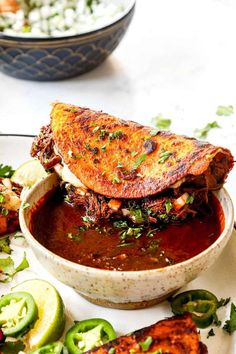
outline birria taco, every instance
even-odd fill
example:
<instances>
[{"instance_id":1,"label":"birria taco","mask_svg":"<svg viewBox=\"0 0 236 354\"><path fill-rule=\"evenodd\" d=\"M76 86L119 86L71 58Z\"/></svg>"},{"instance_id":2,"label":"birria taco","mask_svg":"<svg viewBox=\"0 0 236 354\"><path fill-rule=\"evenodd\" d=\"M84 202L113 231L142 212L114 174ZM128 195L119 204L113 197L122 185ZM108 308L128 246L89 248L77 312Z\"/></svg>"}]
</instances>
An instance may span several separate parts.
<instances>
[{"instance_id":1,"label":"birria taco","mask_svg":"<svg viewBox=\"0 0 236 354\"><path fill-rule=\"evenodd\" d=\"M31 152L32 156L37 156L46 169L54 169L61 175L69 201L75 205L84 205L90 222L95 224L105 219L123 217L135 224L146 223L151 223L155 224L181 221L189 217L193 217L207 205L209 191L220 189L233 165L233 157L229 150L209 144L209 143L144 126L134 122L122 120L108 114L64 103L54 103L51 114L51 123L47 126L42 128L39 136L35 138Z\"/></svg>"}]
</instances>

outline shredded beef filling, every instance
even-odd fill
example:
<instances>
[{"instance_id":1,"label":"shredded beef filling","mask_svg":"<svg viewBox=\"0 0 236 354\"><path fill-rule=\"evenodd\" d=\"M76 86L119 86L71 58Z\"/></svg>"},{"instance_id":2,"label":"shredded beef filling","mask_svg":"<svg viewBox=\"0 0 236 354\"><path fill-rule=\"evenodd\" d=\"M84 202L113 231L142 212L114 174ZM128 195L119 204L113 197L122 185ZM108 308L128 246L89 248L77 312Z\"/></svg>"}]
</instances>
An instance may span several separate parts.
<instances>
[{"instance_id":1,"label":"shredded beef filling","mask_svg":"<svg viewBox=\"0 0 236 354\"><path fill-rule=\"evenodd\" d=\"M34 140L31 149L31 156L33 157L37 157L45 169L52 169L57 163L61 162L61 157L55 153L54 148L54 143L52 133L51 126L50 124L41 128L40 133Z\"/></svg>"},{"instance_id":2,"label":"shredded beef filling","mask_svg":"<svg viewBox=\"0 0 236 354\"><path fill-rule=\"evenodd\" d=\"M189 217L194 216L206 206L208 199L208 190L218 190L221 186L222 174L224 173L227 162L226 158L224 159L220 156L216 157L205 173L199 176L188 176L179 187L169 189L162 193L141 199L131 200L124 199L120 200L114 200L97 194L89 189L85 195L81 195L79 189L69 184L66 184L66 192L68 195L68 200L74 205L84 205L87 213L92 223L96 224L105 219L125 217L134 223L139 223L135 217L135 211L140 210L141 214L145 216L143 222L151 223L170 222L175 222L182 221ZM54 146L53 136L50 124L41 128L40 134L34 140L31 150L31 155L38 158L45 169L53 169L54 166L62 161L61 157L56 154ZM175 208L176 200L181 197L184 193L188 193L190 197L192 196L191 200L179 208ZM129 179L134 176L128 176ZM114 204L118 207L113 207Z\"/></svg>"},{"instance_id":3,"label":"shredded beef filling","mask_svg":"<svg viewBox=\"0 0 236 354\"><path fill-rule=\"evenodd\" d=\"M84 195L79 194L76 188L70 184L65 184L66 193L69 202L76 206L83 205L85 208L87 214L92 223L97 224L103 220L111 218L118 219L125 217L135 224L146 223L154 224L159 223L179 222L184 220L189 217L195 216L199 212L205 211L205 208L207 204L208 194L206 190L204 191L195 192L189 196L190 202L185 203L180 209L176 210L175 205L177 197L172 191L168 191L167 193L137 200L130 200L124 199L120 201L120 207L117 209L112 209L110 206L112 199L99 195L91 191L89 191ZM181 191L180 196L184 194Z\"/></svg>"}]
</instances>

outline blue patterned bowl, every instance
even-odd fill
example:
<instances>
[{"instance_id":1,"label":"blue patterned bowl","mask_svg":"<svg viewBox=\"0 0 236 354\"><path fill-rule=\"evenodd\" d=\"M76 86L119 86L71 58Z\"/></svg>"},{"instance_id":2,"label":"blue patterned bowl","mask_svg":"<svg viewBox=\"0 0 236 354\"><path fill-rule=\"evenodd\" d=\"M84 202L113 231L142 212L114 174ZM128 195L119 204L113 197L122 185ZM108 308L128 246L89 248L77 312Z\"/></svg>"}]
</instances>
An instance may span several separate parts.
<instances>
[{"instance_id":1,"label":"blue patterned bowl","mask_svg":"<svg viewBox=\"0 0 236 354\"><path fill-rule=\"evenodd\" d=\"M131 1L132 5L129 10L123 17L111 24L100 29L83 34L72 36L52 38L28 38L8 36L3 34L0 35L0 70L6 74L17 78L29 80L44 81L60 80L76 76L89 71L101 64L112 52L120 42L124 35L132 19L135 7L135 1Z\"/></svg>"}]
</instances>

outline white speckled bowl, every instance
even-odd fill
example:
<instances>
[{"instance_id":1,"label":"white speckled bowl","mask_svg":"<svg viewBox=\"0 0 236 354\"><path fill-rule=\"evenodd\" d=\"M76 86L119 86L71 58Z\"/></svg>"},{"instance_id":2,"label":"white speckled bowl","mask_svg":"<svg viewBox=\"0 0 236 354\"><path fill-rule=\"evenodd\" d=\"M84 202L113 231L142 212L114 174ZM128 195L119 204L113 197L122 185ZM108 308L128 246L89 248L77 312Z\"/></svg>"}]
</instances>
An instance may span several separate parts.
<instances>
[{"instance_id":1,"label":"white speckled bowl","mask_svg":"<svg viewBox=\"0 0 236 354\"><path fill-rule=\"evenodd\" d=\"M58 178L55 174L51 174L33 187L24 202L29 203L30 207L25 209L21 207L20 212L20 223L22 231L36 256L46 269L59 280L72 287L91 302L104 306L116 308L129 309L141 308L149 306L159 302L165 299L180 288L195 278L202 272L207 270L216 260L224 248L232 233L233 227L234 217L232 201L224 188L215 193L220 202L224 212L225 218L225 226L224 230L218 239L208 248L196 256L184 262L162 268L152 270L136 271L112 271L93 268L74 263L54 254L39 243L30 232L29 229L31 210L44 195L59 183Z\"/></svg>"}]
</instances>

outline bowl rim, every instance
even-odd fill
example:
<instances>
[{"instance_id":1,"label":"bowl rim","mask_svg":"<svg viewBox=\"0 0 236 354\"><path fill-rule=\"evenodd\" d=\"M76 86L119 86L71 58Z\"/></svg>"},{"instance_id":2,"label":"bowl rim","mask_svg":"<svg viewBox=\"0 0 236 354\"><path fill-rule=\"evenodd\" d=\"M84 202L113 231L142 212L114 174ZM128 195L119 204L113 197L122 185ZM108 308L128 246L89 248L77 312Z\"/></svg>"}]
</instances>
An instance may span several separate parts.
<instances>
[{"instance_id":1,"label":"bowl rim","mask_svg":"<svg viewBox=\"0 0 236 354\"><path fill-rule=\"evenodd\" d=\"M47 43L47 42L52 43L63 40L78 39L86 39L86 38L100 33L108 30L117 25L128 17L134 11L136 4L136 0L129 0L130 2L124 12L120 13L122 14L116 18L115 21L110 22L106 25L100 27L96 29L78 34L66 36L48 37L33 37L35 36L29 37L20 36L5 34L4 32L0 32L0 41L4 40L12 42L16 42L14 41L21 42L29 43L31 42L36 43L40 42Z\"/></svg>"},{"instance_id":2,"label":"bowl rim","mask_svg":"<svg viewBox=\"0 0 236 354\"><path fill-rule=\"evenodd\" d=\"M23 199L19 211L19 218L21 230L24 235L25 235L27 242L29 238L29 244L31 248L31 242L40 249L40 252L47 253L47 257L48 255L52 261L56 260L61 263L67 267L73 268L73 270L85 272L93 272L96 276L111 275L116 278L119 278L121 276L127 275L131 278L135 279L139 274L146 275L160 273L164 273L181 268L185 269L192 263L196 262L202 257L203 257L209 253L211 249L214 249L218 247L219 243L230 233L229 238L231 237L233 231L234 225L234 209L232 200L227 190L223 187L219 190L213 192L217 199L219 200L218 195L219 192L222 192L226 199L229 211L226 216L224 212L225 222L224 228L217 240L204 250L196 255L182 262L177 263L173 265L169 265L165 267L152 269L133 271L128 271L110 270L97 268L88 266L73 262L56 254L49 250L45 247L38 241L35 238L30 232L25 219L25 215L28 209L24 208L25 203L28 203L28 199L34 194L35 190L41 186L42 184L46 183L48 179L54 175L59 182L59 178L55 173L51 173L45 178L36 183L27 194Z\"/></svg>"}]
</instances>

